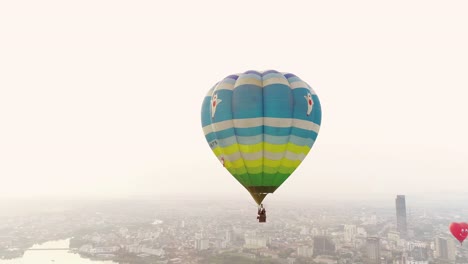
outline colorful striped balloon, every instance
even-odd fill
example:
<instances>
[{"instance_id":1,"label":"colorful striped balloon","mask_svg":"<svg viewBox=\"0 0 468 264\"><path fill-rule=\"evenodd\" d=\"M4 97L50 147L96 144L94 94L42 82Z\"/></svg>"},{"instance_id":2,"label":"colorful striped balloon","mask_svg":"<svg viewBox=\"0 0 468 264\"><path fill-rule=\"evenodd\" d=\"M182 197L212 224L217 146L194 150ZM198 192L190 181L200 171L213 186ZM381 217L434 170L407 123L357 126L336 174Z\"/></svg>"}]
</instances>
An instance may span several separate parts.
<instances>
[{"instance_id":1,"label":"colorful striped balloon","mask_svg":"<svg viewBox=\"0 0 468 264\"><path fill-rule=\"evenodd\" d=\"M265 72L249 71L244 73L231 75L225 78L208 91L202 105L201 118L203 130L207 141L212 150L224 166L251 194L259 205L268 193L273 193L294 171L309 152L317 137L321 122L321 107L318 97L309 85L293 74L270 70Z\"/></svg>"}]
</instances>

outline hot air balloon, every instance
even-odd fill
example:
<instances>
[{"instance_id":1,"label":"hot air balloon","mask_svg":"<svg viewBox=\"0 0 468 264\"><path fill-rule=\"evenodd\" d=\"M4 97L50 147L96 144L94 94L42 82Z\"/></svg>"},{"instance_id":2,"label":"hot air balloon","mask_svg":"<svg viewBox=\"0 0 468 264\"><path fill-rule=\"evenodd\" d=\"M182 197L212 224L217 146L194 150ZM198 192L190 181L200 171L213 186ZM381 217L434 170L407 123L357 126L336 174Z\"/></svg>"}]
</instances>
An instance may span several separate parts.
<instances>
[{"instance_id":1,"label":"hot air balloon","mask_svg":"<svg viewBox=\"0 0 468 264\"><path fill-rule=\"evenodd\" d=\"M314 91L309 85L294 74L269 70L264 72L252 71L230 75L214 85L207 93L202 104L201 121L205 137L210 147L220 162L238 182L246 188L259 206L267 195L274 192L299 166L311 149L317 137L321 122L321 107L319 99Z\"/></svg>"},{"instance_id":2,"label":"hot air balloon","mask_svg":"<svg viewBox=\"0 0 468 264\"><path fill-rule=\"evenodd\" d=\"M467 238L468 234L468 224L466 223L462 223L452 222L449 227L450 231L455 238L462 244L465 239Z\"/></svg>"}]
</instances>

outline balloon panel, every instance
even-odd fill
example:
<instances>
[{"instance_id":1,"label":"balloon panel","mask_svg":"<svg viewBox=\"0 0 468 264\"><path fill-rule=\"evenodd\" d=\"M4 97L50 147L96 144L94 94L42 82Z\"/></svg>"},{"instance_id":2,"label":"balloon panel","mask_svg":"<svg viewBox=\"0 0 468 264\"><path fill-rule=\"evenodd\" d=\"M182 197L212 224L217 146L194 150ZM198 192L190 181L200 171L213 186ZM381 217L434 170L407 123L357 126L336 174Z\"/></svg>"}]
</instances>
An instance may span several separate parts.
<instances>
[{"instance_id":1,"label":"balloon panel","mask_svg":"<svg viewBox=\"0 0 468 264\"><path fill-rule=\"evenodd\" d=\"M241 74L230 75L210 89L203 101L202 110L202 126L207 141L212 150L228 171L245 187L252 193L272 193L291 175L309 152L317 137L321 121L321 106L317 96L310 86L293 74L270 71L262 72L249 71Z\"/></svg>"}]
</instances>

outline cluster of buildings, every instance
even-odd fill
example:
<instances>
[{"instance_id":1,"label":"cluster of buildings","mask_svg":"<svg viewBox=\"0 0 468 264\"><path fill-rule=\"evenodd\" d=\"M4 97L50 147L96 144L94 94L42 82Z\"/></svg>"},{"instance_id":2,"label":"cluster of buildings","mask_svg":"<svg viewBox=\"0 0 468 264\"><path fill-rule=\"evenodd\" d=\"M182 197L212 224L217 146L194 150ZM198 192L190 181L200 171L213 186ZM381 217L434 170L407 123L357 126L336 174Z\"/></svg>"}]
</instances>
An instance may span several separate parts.
<instances>
[{"instance_id":1,"label":"cluster of buildings","mask_svg":"<svg viewBox=\"0 0 468 264\"><path fill-rule=\"evenodd\" d=\"M448 233L448 224L451 220L452 214L445 211L440 213L433 209L429 217L422 209L408 213L405 196L397 195L394 208L331 207L311 208L285 206L272 209L266 224L259 224L252 213L252 208L243 208L238 205L195 205L191 204L176 206L172 205L141 206L141 212L132 208L128 213L125 209L67 213L57 217L49 215L18 222L11 222L6 233L0 234L0 250L10 249L18 246L15 241L9 238L16 237L17 241L27 241L26 245L33 243L36 235L40 240L71 238L70 247L84 256L112 260L129 263L152 263L163 264L182 263L186 264L207 263L219 263L219 259L243 259L247 261L283 264L323 263L328 264L409 264L468 263L468 248L462 246Z\"/></svg>"},{"instance_id":2,"label":"cluster of buildings","mask_svg":"<svg viewBox=\"0 0 468 264\"><path fill-rule=\"evenodd\" d=\"M345 216L329 212L308 214L302 211L288 212L292 217L271 220L266 224L259 224L255 221L246 220L241 209L221 216L215 213L191 218L174 215L165 221L155 221L151 226L118 227L111 232L86 235L80 238L85 244L79 249L95 255L122 252L126 254L133 254L140 257L150 257L158 261L166 261L175 260L184 263L204 263L217 256L233 256L251 259L271 259L278 263L299 264L303 263L352 264L366 263L371 264L418 264L441 263L468 263L467 250L456 243L454 238L450 236L443 218L436 221L422 214L414 215L409 224L405 196L398 195L395 202L396 214L381 216L374 212L352 212ZM114 249L114 252L102 252L101 248Z\"/></svg>"}]
</instances>

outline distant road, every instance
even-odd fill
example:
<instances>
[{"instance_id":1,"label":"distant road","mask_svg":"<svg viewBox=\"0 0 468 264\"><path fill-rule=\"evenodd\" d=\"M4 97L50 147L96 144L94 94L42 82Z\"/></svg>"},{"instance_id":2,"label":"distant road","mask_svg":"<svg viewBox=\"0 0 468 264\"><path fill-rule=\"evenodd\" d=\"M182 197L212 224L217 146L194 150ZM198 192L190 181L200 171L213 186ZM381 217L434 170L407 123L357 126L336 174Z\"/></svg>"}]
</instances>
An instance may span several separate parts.
<instances>
[{"instance_id":1,"label":"distant road","mask_svg":"<svg viewBox=\"0 0 468 264\"><path fill-rule=\"evenodd\" d=\"M30 251L35 250L33 251L44 250L69 250L73 248L29 248L31 249L27 249L26 251Z\"/></svg>"}]
</instances>

